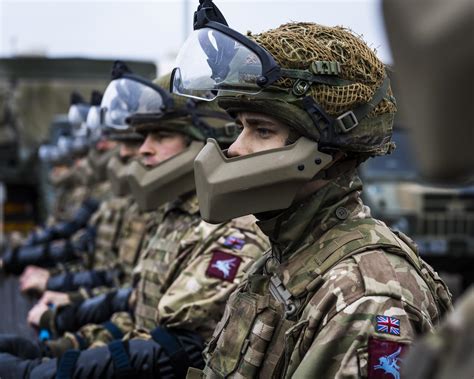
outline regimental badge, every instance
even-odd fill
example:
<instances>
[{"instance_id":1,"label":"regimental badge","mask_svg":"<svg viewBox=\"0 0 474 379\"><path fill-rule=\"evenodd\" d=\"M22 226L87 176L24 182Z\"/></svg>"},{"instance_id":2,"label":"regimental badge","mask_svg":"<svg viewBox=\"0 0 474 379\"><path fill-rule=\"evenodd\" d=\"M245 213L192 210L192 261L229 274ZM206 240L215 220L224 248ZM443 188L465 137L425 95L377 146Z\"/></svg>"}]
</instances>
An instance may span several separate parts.
<instances>
[{"instance_id":1,"label":"regimental badge","mask_svg":"<svg viewBox=\"0 0 474 379\"><path fill-rule=\"evenodd\" d=\"M238 238L234 236L229 236L225 239L224 246L231 248L234 248L239 250L242 249L245 244L245 240Z\"/></svg>"},{"instance_id":2,"label":"regimental badge","mask_svg":"<svg viewBox=\"0 0 474 379\"><path fill-rule=\"evenodd\" d=\"M237 256L217 250L214 250L211 260L208 267L206 271L206 276L211 277L218 278L226 281L233 282L236 275L241 262L241 258Z\"/></svg>"},{"instance_id":3,"label":"regimental badge","mask_svg":"<svg viewBox=\"0 0 474 379\"><path fill-rule=\"evenodd\" d=\"M400 365L402 361L402 358L407 348L407 345L402 343L391 341L382 340L371 337L369 340L368 352L369 356L368 367L368 379L400 379Z\"/></svg>"},{"instance_id":4,"label":"regimental badge","mask_svg":"<svg viewBox=\"0 0 474 379\"><path fill-rule=\"evenodd\" d=\"M376 331L380 333L385 333L398 336L400 335L400 321L398 318L387 316L381 315L377 315L376 318Z\"/></svg>"}]
</instances>

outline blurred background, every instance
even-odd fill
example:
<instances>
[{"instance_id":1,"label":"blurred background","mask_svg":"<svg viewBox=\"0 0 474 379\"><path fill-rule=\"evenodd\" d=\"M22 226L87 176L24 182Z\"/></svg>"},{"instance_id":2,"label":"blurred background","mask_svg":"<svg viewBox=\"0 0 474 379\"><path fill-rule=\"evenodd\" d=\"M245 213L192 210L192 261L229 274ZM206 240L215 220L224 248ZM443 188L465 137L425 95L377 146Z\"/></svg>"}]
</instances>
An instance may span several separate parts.
<instances>
[{"instance_id":1,"label":"blurred background","mask_svg":"<svg viewBox=\"0 0 474 379\"><path fill-rule=\"evenodd\" d=\"M0 0L0 55L5 58L20 55L35 55L53 57L81 57L107 59L127 59L152 61L157 63L159 71L163 73L170 70L181 44L192 29L192 19L193 13L198 4L198 0L150 0L146 1L78 0L43 1L39 0ZM248 30L259 32L289 21L315 21L329 25L344 25L363 35L365 40L377 51L384 62L391 63L391 58L383 27L380 0L298 0L294 1L246 0L218 0L217 4L225 15L229 24L235 29L244 32Z\"/></svg>"},{"instance_id":2,"label":"blurred background","mask_svg":"<svg viewBox=\"0 0 474 379\"><path fill-rule=\"evenodd\" d=\"M19 231L25 233L45 221L52 194L46 179L49 168L38 161L37 150L41 143L54 143L62 132L70 129L66 115L71 91L77 90L87 99L94 88L102 92L108 82L113 61L119 59L126 61L135 72L150 78L170 71L179 48L192 29L192 17L198 0L103 1L44 1L0 0L0 245L4 234ZM366 162L360 169L365 183L365 200L372 210L373 215L415 239L424 258L440 272L456 296L474 281L474 187L469 184L438 185L425 181L419 171L417 151L410 135L416 125L407 121L402 108L397 116L394 137L398 149L391 155ZM231 27L243 33L247 31L258 32L291 21L312 21L331 26L342 25L353 30L363 38L389 68L395 95L399 97L396 65L393 61L384 24L381 0L314 0L310 1L240 0L215 0Z\"/></svg>"}]
</instances>

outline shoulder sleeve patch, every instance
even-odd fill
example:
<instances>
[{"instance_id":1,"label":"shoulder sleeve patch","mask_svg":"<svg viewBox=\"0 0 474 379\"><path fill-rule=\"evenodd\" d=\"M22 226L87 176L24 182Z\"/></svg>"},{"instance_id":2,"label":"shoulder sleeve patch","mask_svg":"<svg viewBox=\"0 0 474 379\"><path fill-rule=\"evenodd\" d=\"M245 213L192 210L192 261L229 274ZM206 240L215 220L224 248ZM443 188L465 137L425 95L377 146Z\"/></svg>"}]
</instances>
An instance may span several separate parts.
<instances>
[{"instance_id":1,"label":"shoulder sleeve patch","mask_svg":"<svg viewBox=\"0 0 474 379\"><path fill-rule=\"evenodd\" d=\"M232 282L237 274L240 265L242 261L240 257L217 250L214 250L210 261L206 271L206 276L216 278L227 281Z\"/></svg>"},{"instance_id":2,"label":"shoulder sleeve patch","mask_svg":"<svg viewBox=\"0 0 474 379\"><path fill-rule=\"evenodd\" d=\"M231 235L226 238L223 244L225 245L223 246L230 248L234 248L238 250L240 250L244 247L245 243L245 240L241 238L236 237Z\"/></svg>"},{"instance_id":3,"label":"shoulder sleeve patch","mask_svg":"<svg viewBox=\"0 0 474 379\"><path fill-rule=\"evenodd\" d=\"M371 337L369 340L368 353L369 357L368 368L368 379L400 379L400 367L403 356L407 349L407 345L399 342L379 339Z\"/></svg>"}]
</instances>

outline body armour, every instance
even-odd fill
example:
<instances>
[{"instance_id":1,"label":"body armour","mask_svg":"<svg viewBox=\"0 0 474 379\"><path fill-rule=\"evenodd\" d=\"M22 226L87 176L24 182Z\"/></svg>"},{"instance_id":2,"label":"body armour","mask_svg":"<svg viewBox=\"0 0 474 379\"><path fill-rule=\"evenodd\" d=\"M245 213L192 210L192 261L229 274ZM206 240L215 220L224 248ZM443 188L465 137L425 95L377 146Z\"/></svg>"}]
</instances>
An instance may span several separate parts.
<instances>
[{"instance_id":1,"label":"body armour","mask_svg":"<svg viewBox=\"0 0 474 379\"><path fill-rule=\"evenodd\" d=\"M407 347L418 334L430 331L445 311L450 308L450 295L445 285L437 275L417 254L415 245L404 234L392 232L383 222L371 219L369 211L360 200L361 183L356 175L348 174L336 179L302 202L291 207L273 219L259 222L259 226L272 240L272 251L268 253L251 268L247 279L229 299L224 315L217 327L205 353L206 365L203 373L196 370L190 370L189 377L223 378L291 378L379 377L377 374L392 373L393 377L399 378L399 364Z\"/></svg>"},{"instance_id":2,"label":"body armour","mask_svg":"<svg viewBox=\"0 0 474 379\"><path fill-rule=\"evenodd\" d=\"M118 240L118 258L121 269L124 274L123 282L131 285L135 266L139 262L140 256L143 252L149 241L154 234L157 227L163 220L163 208L158 208L157 210L146 212L141 212L135 200L127 210L125 214L123 223ZM140 273L136 270L137 277Z\"/></svg>"},{"instance_id":3,"label":"body armour","mask_svg":"<svg viewBox=\"0 0 474 379\"><path fill-rule=\"evenodd\" d=\"M118 240L123 223L125 214L132 201L128 195L127 197L113 197L101 203L100 207L94 216L93 223L96 227L96 233L93 266L96 269L100 269L113 268L117 262Z\"/></svg>"}]
</instances>

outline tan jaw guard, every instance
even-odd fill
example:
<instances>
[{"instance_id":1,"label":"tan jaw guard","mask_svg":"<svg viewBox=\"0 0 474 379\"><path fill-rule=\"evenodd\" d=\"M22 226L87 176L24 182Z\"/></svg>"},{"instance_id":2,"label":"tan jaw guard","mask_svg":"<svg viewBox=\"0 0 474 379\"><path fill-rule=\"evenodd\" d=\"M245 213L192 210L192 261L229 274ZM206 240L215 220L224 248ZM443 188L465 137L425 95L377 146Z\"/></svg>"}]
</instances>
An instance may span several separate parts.
<instances>
[{"instance_id":1,"label":"tan jaw guard","mask_svg":"<svg viewBox=\"0 0 474 379\"><path fill-rule=\"evenodd\" d=\"M118 149L117 147L104 152L100 152L95 149L91 149L88 155L88 162L93 171L94 177L97 182L100 182L106 179L107 175L107 165L112 156L116 154Z\"/></svg>"},{"instance_id":2,"label":"tan jaw guard","mask_svg":"<svg viewBox=\"0 0 474 379\"><path fill-rule=\"evenodd\" d=\"M53 187L71 187L78 183L79 181L78 174L77 176L77 171L72 167L73 168L68 168L66 171L59 174L53 174L53 172L50 173L49 177L49 181Z\"/></svg>"},{"instance_id":3,"label":"tan jaw guard","mask_svg":"<svg viewBox=\"0 0 474 379\"><path fill-rule=\"evenodd\" d=\"M128 174L129 164L124 164L116 153L109 161L107 165L107 178L110 182L112 191L115 196L121 197L126 195L130 193L130 188L128 180Z\"/></svg>"},{"instance_id":4,"label":"tan jaw guard","mask_svg":"<svg viewBox=\"0 0 474 379\"><path fill-rule=\"evenodd\" d=\"M147 168L137 161L130 163L128 181L134 198L142 211L148 211L153 210L165 203L176 199L180 196L194 190L195 188L193 166L193 162L199 152L204 146L203 142L193 141L185 151L173 157L150 169Z\"/></svg>"},{"instance_id":5,"label":"tan jaw guard","mask_svg":"<svg viewBox=\"0 0 474 379\"><path fill-rule=\"evenodd\" d=\"M269 150L245 156L233 158L227 158L221 150L215 140L209 139L206 145L199 154L194 163L197 193L202 217L205 221L212 223L219 223L244 215L288 208L293 201L298 190L305 183L312 179L319 172L332 161L332 157L319 151L317 143L302 136L293 144L281 148Z\"/></svg>"}]
</instances>

